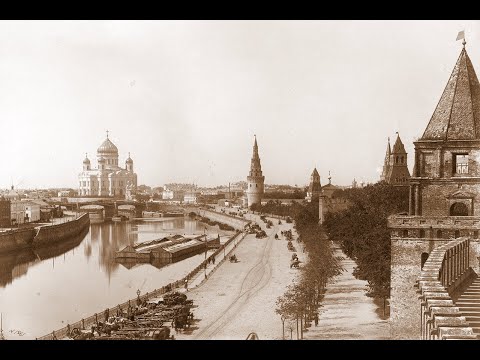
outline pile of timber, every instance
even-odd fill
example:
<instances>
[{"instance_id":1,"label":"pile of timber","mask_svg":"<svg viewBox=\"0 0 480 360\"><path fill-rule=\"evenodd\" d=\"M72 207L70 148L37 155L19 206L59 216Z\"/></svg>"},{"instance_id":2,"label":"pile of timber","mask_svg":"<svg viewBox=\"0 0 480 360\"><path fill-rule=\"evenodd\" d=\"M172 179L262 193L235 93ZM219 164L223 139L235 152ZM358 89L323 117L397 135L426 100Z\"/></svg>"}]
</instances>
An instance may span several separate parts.
<instances>
[{"instance_id":1,"label":"pile of timber","mask_svg":"<svg viewBox=\"0 0 480 360\"><path fill-rule=\"evenodd\" d=\"M173 335L170 335L172 327L183 329L190 326L194 316L190 310L194 307L192 300L187 300L187 295L177 292L165 294L162 298L142 302L138 301L137 306L128 308L126 312L121 310L114 316L105 315L107 321L98 323L92 326L90 330L73 328L67 338L77 340L161 340L174 339Z\"/></svg>"}]
</instances>

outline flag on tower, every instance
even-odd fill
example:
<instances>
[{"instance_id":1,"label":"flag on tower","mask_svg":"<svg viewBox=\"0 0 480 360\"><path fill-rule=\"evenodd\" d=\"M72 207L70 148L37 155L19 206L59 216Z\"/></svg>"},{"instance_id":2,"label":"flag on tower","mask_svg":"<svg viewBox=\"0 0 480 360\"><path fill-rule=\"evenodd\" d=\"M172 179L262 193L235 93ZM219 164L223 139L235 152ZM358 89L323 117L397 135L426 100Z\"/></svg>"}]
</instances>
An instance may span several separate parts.
<instances>
[{"instance_id":1,"label":"flag on tower","mask_svg":"<svg viewBox=\"0 0 480 360\"><path fill-rule=\"evenodd\" d=\"M463 30L459 32L457 36L456 41L463 39L465 39L465 37L464 30Z\"/></svg>"}]
</instances>

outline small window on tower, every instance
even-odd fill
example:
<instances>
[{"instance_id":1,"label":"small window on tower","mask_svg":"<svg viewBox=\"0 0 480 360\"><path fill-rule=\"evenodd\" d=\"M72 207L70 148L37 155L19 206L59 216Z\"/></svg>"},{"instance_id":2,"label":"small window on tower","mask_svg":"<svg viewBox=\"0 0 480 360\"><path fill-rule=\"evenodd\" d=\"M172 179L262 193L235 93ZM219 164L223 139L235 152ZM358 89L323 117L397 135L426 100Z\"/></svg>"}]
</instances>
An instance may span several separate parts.
<instances>
[{"instance_id":1,"label":"small window on tower","mask_svg":"<svg viewBox=\"0 0 480 360\"><path fill-rule=\"evenodd\" d=\"M456 154L453 156L454 164L454 170L456 174L468 174L468 154Z\"/></svg>"}]
</instances>

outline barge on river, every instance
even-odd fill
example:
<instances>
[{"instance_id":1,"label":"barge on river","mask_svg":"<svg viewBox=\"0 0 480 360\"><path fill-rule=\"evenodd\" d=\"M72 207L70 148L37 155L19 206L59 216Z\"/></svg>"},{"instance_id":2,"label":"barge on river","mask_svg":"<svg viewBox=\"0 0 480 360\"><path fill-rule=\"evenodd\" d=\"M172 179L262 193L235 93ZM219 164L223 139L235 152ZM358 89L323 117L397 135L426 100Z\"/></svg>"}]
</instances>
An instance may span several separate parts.
<instances>
[{"instance_id":1,"label":"barge on river","mask_svg":"<svg viewBox=\"0 0 480 360\"><path fill-rule=\"evenodd\" d=\"M158 261L169 263L195 255L212 248L216 248L220 247L220 236L207 238L203 235L191 237L179 235L174 235L134 245L129 245L116 252L116 261L121 262L150 263Z\"/></svg>"}]
</instances>

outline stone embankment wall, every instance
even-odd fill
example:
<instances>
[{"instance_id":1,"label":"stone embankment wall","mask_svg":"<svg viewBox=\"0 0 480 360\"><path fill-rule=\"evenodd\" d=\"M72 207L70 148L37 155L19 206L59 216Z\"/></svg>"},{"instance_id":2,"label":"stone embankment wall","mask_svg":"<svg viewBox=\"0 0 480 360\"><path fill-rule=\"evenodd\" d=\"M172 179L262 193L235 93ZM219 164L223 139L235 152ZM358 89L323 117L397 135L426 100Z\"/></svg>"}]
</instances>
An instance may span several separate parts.
<instances>
[{"instance_id":1,"label":"stone embankment wall","mask_svg":"<svg viewBox=\"0 0 480 360\"><path fill-rule=\"evenodd\" d=\"M84 213L77 219L65 223L52 225L47 225L37 228L21 229L17 229L0 233L0 253L7 253L39 246L54 244L60 241L70 239L85 230L90 224L88 213Z\"/></svg>"},{"instance_id":2,"label":"stone embankment wall","mask_svg":"<svg viewBox=\"0 0 480 360\"><path fill-rule=\"evenodd\" d=\"M23 249L29 248L31 244L36 233L36 231L33 227L29 229L17 229L0 233L0 253L7 253Z\"/></svg>"},{"instance_id":3,"label":"stone embankment wall","mask_svg":"<svg viewBox=\"0 0 480 360\"><path fill-rule=\"evenodd\" d=\"M65 223L40 227L36 235L33 239L33 246L38 246L50 244L55 243L74 236L81 232L90 225L89 215L85 213L81 215L80 214L79 218Z\"/></svg>"}]
</instances>

